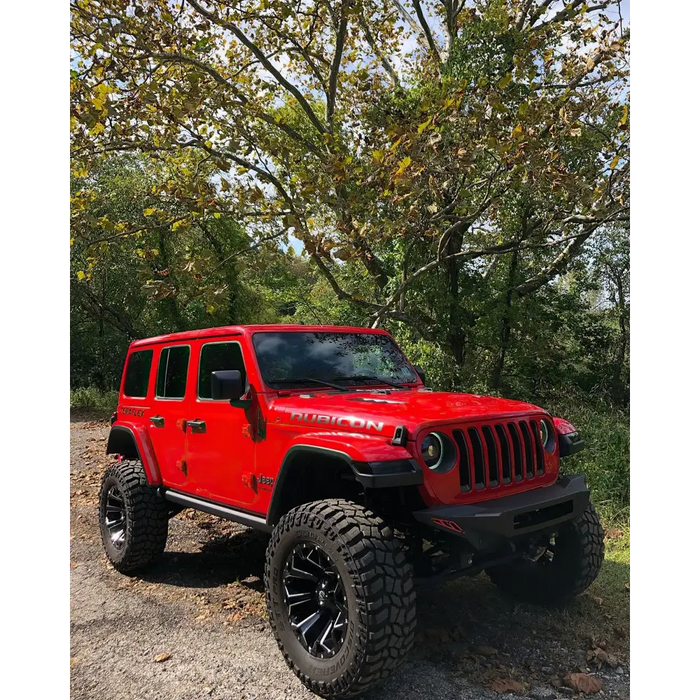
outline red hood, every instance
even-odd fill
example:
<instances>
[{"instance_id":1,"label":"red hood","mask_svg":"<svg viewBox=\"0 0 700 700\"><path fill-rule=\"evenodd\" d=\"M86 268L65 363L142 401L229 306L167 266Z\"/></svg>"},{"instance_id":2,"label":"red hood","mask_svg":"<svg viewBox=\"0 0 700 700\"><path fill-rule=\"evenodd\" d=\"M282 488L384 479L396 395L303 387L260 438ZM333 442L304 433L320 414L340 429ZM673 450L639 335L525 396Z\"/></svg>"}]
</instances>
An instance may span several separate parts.
<instances>
[{"instance_id":1,"label":"red hood","mask_svg":"<svg viewBox=\"0 0 700 700\"><path fill-rule=\"evenodd\" d=\"M518 401L487 396L452 392L394 391L384 394L365 391L339 394L310 393L303 399L299 394L273 399L272 404L274 420L280 424L315 426L322 428L350 430L392 436L396 425L405 425L412 433L420 428L443 423L465 422L472 419L495 418L534 413L545 414L544 410L534 405Z\"/></svg>"}]
</instances>

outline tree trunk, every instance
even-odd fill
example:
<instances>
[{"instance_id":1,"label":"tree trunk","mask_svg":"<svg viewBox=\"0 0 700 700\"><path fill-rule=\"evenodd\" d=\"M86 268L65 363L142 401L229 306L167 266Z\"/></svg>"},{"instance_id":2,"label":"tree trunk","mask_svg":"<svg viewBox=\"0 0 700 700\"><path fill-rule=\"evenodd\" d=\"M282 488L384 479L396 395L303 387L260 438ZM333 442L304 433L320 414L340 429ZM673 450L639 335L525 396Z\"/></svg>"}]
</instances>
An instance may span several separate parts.
<instances>
[{"instance_id":1,"label":"tree trunk","mask_svg":"<svg viewBox=\"0 0 700 700\"><path fill-rule=\"evenodd\" d=\"M518 256L517 251L512 253L506 293L504 313L501 319L499 343L495 363L490 382L490 389L496 392L501 388L502 377L510 341L511 333L511 320L514 285L518 262Z\"/></svg>"},{"instance_id":2,"label":"tree trunk","mask_svg":"<svg viewBox=\"0 0 700 700\"><path fill-rule=\"evenodd\" d=\"M448 341L451 353L459 367L463 367L465 359L466 335L464 331L460 303L460 294L459 275L462 262L458 260L450 260L447 265L447 270L449 301L449 324ZM447 251L448 255L460 252L463 242L463 233L458 233L453 236L449 243Z\"/></svg>"}]
</instances>

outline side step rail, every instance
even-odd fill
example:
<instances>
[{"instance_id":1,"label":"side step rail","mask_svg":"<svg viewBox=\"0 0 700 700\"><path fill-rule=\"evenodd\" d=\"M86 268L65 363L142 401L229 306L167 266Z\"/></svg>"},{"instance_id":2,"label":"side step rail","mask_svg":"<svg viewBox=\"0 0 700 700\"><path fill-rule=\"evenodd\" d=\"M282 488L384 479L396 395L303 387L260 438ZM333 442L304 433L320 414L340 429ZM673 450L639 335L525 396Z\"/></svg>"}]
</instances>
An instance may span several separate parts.
<instances>
[{"instance_id":1,"label":"side step rail","mask_svg":"<svg viewBox=\"0 0 700 700\"><path fill-rule=\"evenodd\" d=\"M192 508L235 522L242 524L255 529L271 533L272 527L267 524L266 519L258 516L234 509L230 507L171 490L166 490L164 495L166 500L182 506Z\"/></svg>"}]
</instances>

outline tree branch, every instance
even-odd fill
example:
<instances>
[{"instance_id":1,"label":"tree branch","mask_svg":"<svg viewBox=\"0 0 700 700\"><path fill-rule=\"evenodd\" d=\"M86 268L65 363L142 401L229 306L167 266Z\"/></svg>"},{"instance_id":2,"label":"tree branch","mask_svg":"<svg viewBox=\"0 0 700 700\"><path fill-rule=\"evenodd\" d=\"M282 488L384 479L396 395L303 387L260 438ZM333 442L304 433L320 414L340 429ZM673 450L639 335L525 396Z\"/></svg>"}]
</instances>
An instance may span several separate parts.
<instances>
[{"instance_id":1,"label":"tree branch","mask_svg":"<svg viewBox=\"0 0 700 700\"><path fill-rule=\"evenodd\" d=\"M276 81L292 95L309 118L316 129L321 133L328 133L326 129L315 114L311 106L296 86L289 82L275 67L257 45L248 38L236 25L221 18L206 9L195 0L186 0L191 7L199 14L215 24L231 31L241 43L249 49Z\"/></svg>"},{"instance_id":2,"label":"tree branch","mask_svg":"<svg viewBox=\"0 0 700 700\"><path fill-rule=\"evenodd\" d=\"M343 0L340 11L340 19L337 34L333 59L330 70L328 81L328 92L326 108L326 120L328 131L333 131L333 120L335 108L339 70L342 58L347 28L348 0Z\"/></svg>"},{"instance_id":3,"label":"tree branch","mask_svg":"<svg viewBox=\"0 0 700 700\"><path fill-rule=\"evenodd\" d=\"M371 49L380 60L385 70L390 76L393 82L395 88L401 88L400 80L399 79L391 64L376 43L372 34L368 23L364 15L364 11L361 9L359 16L359 22L363 30L366 39Z\"/></svg>"},{"instance_id":4,"label":"tree branch","mask_svg":"<svg viewBox=\"0 0 700 700\"><path fill-rule=\"evenodd\" d=\"M535 0L526 0L520 15L516 22L516 27L518 31L521 31L523 28L527 19L528 14L534 1Z\"/></svg>"},{"instance_id":5,"label":"tree branch","mask_svg":"<svg viewBox=\"0 0 700 700\"><path fill-rule=\"evenodd\" d=\"M146 225L140 226L115 234L102 238L89 241L84 245L89 246L104 242L109 242L147 231L157 231L165 228L169 228L175 224L188 218L190 214L186 214L170 221L155 225Z\"/></svg>"},{"instance_id":6,"label":"tree branch","mask_svg":"<svg viewBox=\"0 0 700 700\"><path fill-rule=\"evenodd\" d=\"M424 35L430 49L439 65L443 63L439 52L437 48L429 26L425 17L419 0L412 0L412 3L415 10L422 29L423 35Z\"/></svg>"},{"instance_id":7,"label":"tree branch","mask_svg":"<svg viewBox=\"0 0 700 700\"><path fill-rule=\"evenodd\" d=\"M401 0L393 0L393 3L403 18L419 36L419 37L426 41L428 37L427 37L422 29L402 4ZM436 58L439 66L441 63L440 57L434 46L434 41L432 47L429 45L432 40L432 35L429 34L430 38L428 45L430 51Z\"/></svg>"},{"instance_id":8,"label":"tree branch","mask_svg":"<svg viewBox=\"0 0 700 700\"><path fill-rule=\"evenodd\" d=\"M516 251L550 247L571 241L564 252L569 251L569 257L573 257L583 243L603 221L593 227L593 230L561 238L546 243L530 244L521 244L520 238L513 239L503 243L476 250L466 250L443 257L437 258L416 270L400 284L389 299L373 316L376 324L384 316L399 299L406 289L414 283L420 277L441 265L456 259L468 260L493 254L500 255ZM570 250L577 240L583 238L583 241L574 250ZM568 257L562 265L565 266L568 262ZM559 255L557 260L563 257Z\"/></svg>"},{"instance_id":9,"label":"tree branch","mask_svg":"<svg viewBox=\"0 0 700 700\"><path fill-rule=\"evenodd\" d=\"M212 77L215 81L231 90L236 97L240 105L248 108L251 115L279 129L296 141L318 156L322 155L317 146L311 142L290 126L266 113L250 107L250 101L236 86L223 76L211 66L196 59L182 54L156 53L150 53L149 56L157 60L176 63L188 63L197 67Z\"/></svg>"}]
</instances>

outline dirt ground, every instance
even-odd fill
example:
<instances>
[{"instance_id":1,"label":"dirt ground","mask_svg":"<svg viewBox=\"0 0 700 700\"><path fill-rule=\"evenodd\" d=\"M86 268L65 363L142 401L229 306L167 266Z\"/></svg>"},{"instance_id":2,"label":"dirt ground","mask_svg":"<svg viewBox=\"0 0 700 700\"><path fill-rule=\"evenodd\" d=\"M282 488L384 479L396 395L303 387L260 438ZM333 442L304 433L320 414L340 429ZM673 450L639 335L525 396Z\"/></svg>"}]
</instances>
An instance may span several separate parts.
<instances>
[{"instance_id":1,"label":"dirt ground","mask_svg":"<svg viewBox=\"0 0 700 700\"><path fill-rule=\"evenodd\" d=\"M84 416L71 418L71 693L73 700L107 698L111 700L211 698L253 700L314 698L285 666L266 622L262 579L266 537L241 526L187 509L171 521L167 549L161 561L141 575L130 577L115 572L102 553L96 515L97 495L102 472L111 459L104 454L109 423ZM607 558L601 576L588 592L566 608L553 611L509 601L495 589L484 575L418 590L419 635L414 649L404 667L385 685L365 696L374 700L433 698L437 700L472 700L530 698L541 700L576 697L581 689L596 690L598 680L603 688L590 697L629 699L629 565L615 556ZM614 552L618 532L610 531L608 549Z\"/></svg>"}]
</instances>

